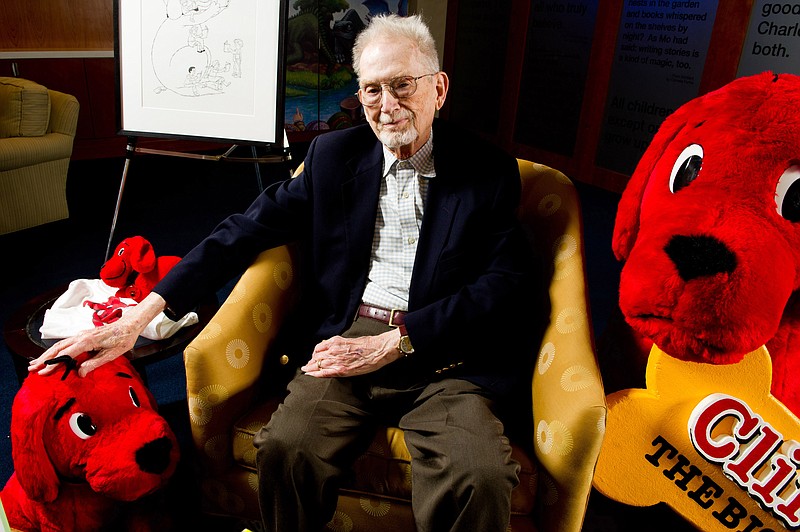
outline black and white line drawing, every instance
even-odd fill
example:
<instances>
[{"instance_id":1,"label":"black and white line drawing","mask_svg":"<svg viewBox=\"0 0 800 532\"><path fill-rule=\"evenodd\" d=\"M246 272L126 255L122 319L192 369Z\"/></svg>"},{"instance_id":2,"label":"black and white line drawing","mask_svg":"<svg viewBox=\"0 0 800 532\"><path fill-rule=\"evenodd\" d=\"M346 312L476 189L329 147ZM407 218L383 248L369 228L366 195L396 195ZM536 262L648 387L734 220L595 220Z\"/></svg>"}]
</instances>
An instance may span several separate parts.
<instances>
[{"instance_id":1,"label":"black and white line drawing","mask_svg":"<svg viewBox=\"0 0 800 532\"><path fill-rule=\"evenodd\" d=\"M227 62L220 68L220 60L215 58L215 51L208 44L208 38L212 33L223 29L214 26L214 18L228 8L231 0L166 0L166 16L160 24L152 41L151 52L152 67L159 84L152 89L157 94L168 90L184 96L199 96L222 93L230 83L225 76L231 69L231 63ZM241 56L237 63L239 75L234 77L241 77ZM218 51L220 56L224 53L232 53L223 49ZM238 38L234 40L242 44L237 50L244 46L242 40Z\"/></svg>"},{"instance_id":2,"label":"black and white line drawing","mask_svg":"<svg viewBox=\"0 0 800 532\"><path fill-rule=\"evenodd\" d=\"M115 36L115 52L120 91L119 121L121 132L271 143L282 142L284 65L282 45L289 0L114 0L120 29Z\"/></svg>"}]
</instances>

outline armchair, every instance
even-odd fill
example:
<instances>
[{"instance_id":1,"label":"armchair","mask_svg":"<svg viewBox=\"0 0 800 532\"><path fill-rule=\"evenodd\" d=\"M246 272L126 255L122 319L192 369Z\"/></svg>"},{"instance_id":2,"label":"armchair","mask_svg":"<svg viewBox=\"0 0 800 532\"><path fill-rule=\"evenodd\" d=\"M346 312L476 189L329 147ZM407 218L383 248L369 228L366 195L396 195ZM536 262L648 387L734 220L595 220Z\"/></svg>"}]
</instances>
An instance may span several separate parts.
<instances>
[{"instance_id":1,"label":"armchair","mask_svg":"<svg viewBox=\"0 0 800 532\"><path fill-rule=\"evenodd\" d=\"M34 82L20 78L0 77L0 235L69 217L66 195L67 172L77 127L79 104L74 96L48 89Z\"/></svg>"},{"instance_id":2,"label":"armchair","mask_svg":"<svg viewBox=\"0 0 800 532\"><path fill-rule=\"evenodd\" d=\"M519 160L524 188L519 215L526 229L549 257L551 318L536 356L530 397L533 407L533 441L514 444L513 456L522 466L519 485L512 493L511 531L578 531L582 526L594 471L604 433L606 414L605 396L595 354L586 293L581 214L577 194L570 180L558 171L539 164ZM263 252L245 272L208 326L188 345L184 353L192 437L198 457L204 510L210 513L237 516L247 520L259 520L253 435L267 422L280 400L265 391L269 378L286 360L269 349L302 280L294 276L292 248L283 247ZM336 514L328 527L337 530L415 530L410 505L410 459L400 428L388 427L378 433L370 449L354 464L355 484L341 490Z\"/></svg>"}]
</instances>

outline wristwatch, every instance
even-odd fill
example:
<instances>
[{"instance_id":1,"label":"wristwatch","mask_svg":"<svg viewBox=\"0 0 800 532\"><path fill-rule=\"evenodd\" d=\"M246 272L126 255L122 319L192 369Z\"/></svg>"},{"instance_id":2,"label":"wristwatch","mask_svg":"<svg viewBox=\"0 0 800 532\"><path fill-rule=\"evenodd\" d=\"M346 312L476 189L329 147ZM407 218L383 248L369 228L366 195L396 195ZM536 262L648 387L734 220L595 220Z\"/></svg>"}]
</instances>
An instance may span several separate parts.
<instances>
[{"instance_id":1,"label":"wristwatch","mask_svg":"<svg viewBox=\"0 0 800 532\"><path fill-rule=\"evenodd\" d=\"M397 349L406 357L414 353L414 349L412 345L408 335L404 335L400 338Z\"/></svg>"}]
</instances>

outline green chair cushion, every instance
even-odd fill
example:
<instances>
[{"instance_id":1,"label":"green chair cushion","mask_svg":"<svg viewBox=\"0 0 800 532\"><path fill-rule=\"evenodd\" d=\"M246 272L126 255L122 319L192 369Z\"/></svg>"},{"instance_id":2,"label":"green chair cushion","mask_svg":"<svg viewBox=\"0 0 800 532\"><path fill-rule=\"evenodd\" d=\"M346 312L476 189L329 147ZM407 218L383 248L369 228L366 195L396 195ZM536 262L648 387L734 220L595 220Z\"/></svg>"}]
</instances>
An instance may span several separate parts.
<instances>
[{"instance_id":1,"label":"green chair cushion","mask_svg":"<svg viewBox=\"0 0 800 532\"><path fill-rule=\"evenodd\" d=\"M0 77L0 138L42 136L47 132L50 115L50 99L48 89L40 84L20 78L8 77Z\"/></svg>"}]
</instances>

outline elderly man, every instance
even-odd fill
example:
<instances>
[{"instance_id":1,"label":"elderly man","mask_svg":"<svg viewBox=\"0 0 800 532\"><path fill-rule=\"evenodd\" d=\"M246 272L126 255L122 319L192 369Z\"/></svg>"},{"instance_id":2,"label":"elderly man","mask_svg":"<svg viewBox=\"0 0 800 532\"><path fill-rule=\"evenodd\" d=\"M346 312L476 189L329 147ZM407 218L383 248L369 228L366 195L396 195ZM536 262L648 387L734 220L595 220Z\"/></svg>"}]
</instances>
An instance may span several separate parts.
<instances>
[{"instance_id":1,"label":"elderly man","mask_svg":"<svg viewBox=\"0 0 800 532\"><path fill-rule=\"evenodd\" d=\"M419 16L374 18L355 43L352 60L359 80L358 94L369 124L318 136L309 147L301 175L266 189L245 213L229 217L183 259L140 305L113 324L58 343L30 365L32 371L49 372L42 362L57 355L96 351L97 355L80 366L83 374L130 348L144 325L161 310L179 315L191 309L203 291L215 289L248 265L261 250L294 241L302 250L304 289L298 320L287 326L282 340L305 361L288 384L288 396L255 439L262 515L267 531L319 530L334 515L339 487L356 457L368 447L377 424L393 423L403 429L412 460L413 510L418 530L505 531L510 517L510 492L517 482L518 465L510 457L510 447L496 411L516 376L529 366L523 339L541 311L525 299L533 285L528 249L514 214L521 194L516 159L433 118L445 101L450 80L439 68L435 42Z\"/></svg>"}]
</instances>

